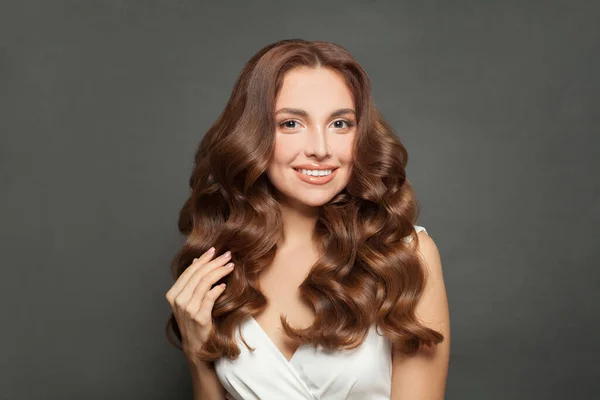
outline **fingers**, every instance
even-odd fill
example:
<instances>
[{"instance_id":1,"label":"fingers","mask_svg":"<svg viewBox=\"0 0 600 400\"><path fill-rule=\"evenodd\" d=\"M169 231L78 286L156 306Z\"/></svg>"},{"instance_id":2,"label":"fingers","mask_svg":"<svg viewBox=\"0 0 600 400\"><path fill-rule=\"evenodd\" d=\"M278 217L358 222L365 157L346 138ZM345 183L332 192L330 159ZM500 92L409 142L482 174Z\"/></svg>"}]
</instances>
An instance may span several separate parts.
<instances>
[{"instance_id":1,"label":"fingers","mask_svg":"<svg viewBox=\"0 0 600 400\"><path fill-rule=\"evenodd\" d=\"M230 260L231 256L230 252L227 252L209 262L204 265L199 266L193 273L193 274L188 281L185 287L183 288L178 296L183 296L187 298L191 297L193 292L201 279L212 271L222 266ZM210 284L217 283L215 281Z\"/></svg>"},{"instance_id":2,"label":"fingers","mask_svg":"<svg viewBox=\"0 0 600 400\"><path fill-rule=\"evenodd\" d=\"M203 296L211 285L218 281L220 277L213 281L212 278L216 275L206 276L219 267L220 267L231 258L231 252L226 253L209 262L207 262L213 256L209 254L204 255L190 266L185 272L191 270L189 277L186 281L170 291L171 300L170 303L174 303L177 309L185 309L188 313L192 310L194 314L198 309L203 298L193 300L193 304L189 304L199 282L211 282L208 286L202 293Z\"/></svg>"},{"instance_id":3,"label":"fingers","mask_svg":"<svg viewBox=\"0 0 600 400\"><path fill-rule=\"evenodd\" d=\"M216 300L224 291L227 286L223 283L214 287L206 293L202 301L199 309L196 314L195 319L199 324L204 325L209 325L212 321L212 311Z\"/></svg>"},{"instance_id":4,"label":"fingers","mask_svg":"<svg viewBox=\"0 0 600 400\"><path fill-rule=\"evenodd\" d=\"M191 310L197 312L201 306L205 298L213 285L222 278L231 272L234 266L232 262L217 268L204 275L198 282L188 303Z\"/></svg>"},{"instance_id":5,"label":"fingers","mask_svg":"<svg viewBox=\"0 0 600 400\"><path fill-rule=\"evenodd\" d=\"M228 251L211 261L206 263L206 264L201 266L195 271L193 275L201 274L203 275L217 268L218 267L222 266L231 259L231 253L232 252Z\"/></svg>"},{"instance_id":6,"label":"fingers","mask_svg":"<svg viewBox=\"0 0 600 400\"><path fill-rule=\"evenodd\" d=\"M207 252L203 253L200 257L195 259L189 267L185 269L171 288L166 295L167 298L171 303L174 298L178 296L196 270L201 266L210 261L215 251L214 247L211 247Z\"/></svg>"}]
</instances>

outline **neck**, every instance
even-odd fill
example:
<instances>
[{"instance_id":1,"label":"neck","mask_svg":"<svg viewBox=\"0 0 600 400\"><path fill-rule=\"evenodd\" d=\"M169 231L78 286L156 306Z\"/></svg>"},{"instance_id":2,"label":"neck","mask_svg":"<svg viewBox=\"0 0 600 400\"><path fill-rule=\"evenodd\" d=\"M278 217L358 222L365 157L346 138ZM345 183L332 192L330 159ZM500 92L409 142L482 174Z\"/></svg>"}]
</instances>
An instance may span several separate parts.
<instances>
[{"instance_id":1,"label":"neck","mask_svg":"<svg viewBox=\"0 0 600 400\"><path fill-rule=\"evenodd\" d=\"M279 244L280 247L293 247L311 245L313 244L313 234L318 216L318 211L317 207L310 206L296 202L283 201L279 201L283 225L283 236Z\"/></svg>"}]
</instances>

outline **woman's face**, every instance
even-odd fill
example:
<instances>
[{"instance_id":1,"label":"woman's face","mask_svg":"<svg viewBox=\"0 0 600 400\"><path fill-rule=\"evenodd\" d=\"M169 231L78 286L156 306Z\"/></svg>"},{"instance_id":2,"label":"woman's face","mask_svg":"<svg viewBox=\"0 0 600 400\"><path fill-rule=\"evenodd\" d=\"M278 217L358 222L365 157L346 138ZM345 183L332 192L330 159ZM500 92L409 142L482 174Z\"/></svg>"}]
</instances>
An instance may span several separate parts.
<instances>
[{"instance_id":1,"label":"woman's face","mask_svg":"<svg viewBox=\"0 0 600 400\"><path fill-rule=\"evenodd\" d=\"M356 129L356 112L353 97L343 78L338 72L323 68L295 68L285 74L282 86L276 100L275 112L275 146L273 158L267 170L268 179L278 191L277 195L280 201L317 207L327 203L347 185L352 165L353 146Z\"/></svg>"}]
</instances>

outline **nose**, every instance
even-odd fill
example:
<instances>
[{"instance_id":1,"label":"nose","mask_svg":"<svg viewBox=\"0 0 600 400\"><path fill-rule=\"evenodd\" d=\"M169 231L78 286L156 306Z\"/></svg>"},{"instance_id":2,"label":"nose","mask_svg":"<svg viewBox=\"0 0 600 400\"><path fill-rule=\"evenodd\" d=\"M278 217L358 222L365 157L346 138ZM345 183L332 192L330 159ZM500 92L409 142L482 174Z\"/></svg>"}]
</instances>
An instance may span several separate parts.
<instances>
[{"instance_id":1,"label":"nose","mask_svg":"<svg viewBox=\"0 0 600 400\"><path fill-rule=\"evenodd\" d=\"M331 153L326 135L326 130L319 126L317 126L307 130L307 142L305 148L305 155L308 157L315 157L318 159L322 159L331 155Z\"/></svg>"}]
</instances>

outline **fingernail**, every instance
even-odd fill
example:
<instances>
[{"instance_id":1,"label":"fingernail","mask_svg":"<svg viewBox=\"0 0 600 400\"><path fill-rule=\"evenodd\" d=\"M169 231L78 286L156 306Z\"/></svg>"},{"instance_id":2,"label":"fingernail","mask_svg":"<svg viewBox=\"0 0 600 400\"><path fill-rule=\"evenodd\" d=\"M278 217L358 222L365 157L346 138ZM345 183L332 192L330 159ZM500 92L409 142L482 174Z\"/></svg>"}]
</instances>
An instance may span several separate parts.
<instances>
[{"instance_id":1,"label":"fingernail","mask_svg":"<svg viewBox=\"0 0 600 400\"><path fill-rule=\"evenodd\" d=\"M229 269L232 269L234 267L234 263L228 263L225 267Z\"/></svg>"},{"instance_id":2,"label":"fingernail","mask_svg":"<svg viewBox=\"0 0 600 400\"><path fill-rule=\"evenodd\" d=\"M212 246L207 252L207 254L213 254L215 250L214 246L213 248Z\"/></svg>"},{"instance_id":3,"label":"fingernail","mask_svg":"<svg viewBox=\"0 0 600 400\"><path fill-rule=\"evenodd\" d=\"M226 251L228 252L224 253L224 257L227 258L231 256L231 252L230 251Z\"/></svg>"}]
</instances>

